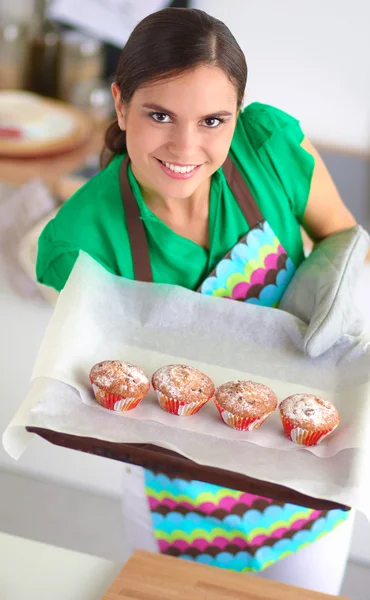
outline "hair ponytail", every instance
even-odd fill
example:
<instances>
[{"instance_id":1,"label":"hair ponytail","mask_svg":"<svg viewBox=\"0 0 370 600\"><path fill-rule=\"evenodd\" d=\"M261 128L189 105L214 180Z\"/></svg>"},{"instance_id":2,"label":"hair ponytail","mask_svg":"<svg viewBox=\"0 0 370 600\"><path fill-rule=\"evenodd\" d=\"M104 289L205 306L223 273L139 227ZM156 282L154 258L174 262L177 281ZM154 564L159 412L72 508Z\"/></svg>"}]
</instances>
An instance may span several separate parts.
<instances>
[{"instance_id":1,"label":"hair ponytail","mask_svg":"<svg viewBox=\"0 0 370 600\"><path fill-rule=\"evenodd\" d=\"M120 129L119 125L117 120L114 120L109 126L105 134L104 141L104 146L100 156L100 164L101 168L105 168L111 161L115 154L123 154L127 152L126 143L126 133Z\"/></svg>"}]
</instances>

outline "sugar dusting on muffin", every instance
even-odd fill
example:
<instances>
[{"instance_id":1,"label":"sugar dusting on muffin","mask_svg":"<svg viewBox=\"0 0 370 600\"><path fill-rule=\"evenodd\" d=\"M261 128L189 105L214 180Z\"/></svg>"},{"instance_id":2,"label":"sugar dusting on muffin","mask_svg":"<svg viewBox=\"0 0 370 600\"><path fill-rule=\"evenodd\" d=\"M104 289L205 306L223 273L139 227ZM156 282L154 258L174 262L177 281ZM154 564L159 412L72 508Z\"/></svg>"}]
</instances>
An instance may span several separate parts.
<instances>
[{"instance_id":1,"label":"sugar dusting on muffin","mask_svg":"<svg viewBox=\"0 0 370 600\"><path fill-rule=\"evenodd\" d=\"M294 394L282 401L279 408L281 413L294 424L310 429L329 429L337 425L339 420L339 414L337 408L331 403L313 394Z\"/></svg>"},{"instance_id":2,"label":"sugar dusting on muffin","mask_svg":"<svg viewBox=\"0 0 370 600\"><path fill-rule=\"evenodd\" d=\"M168 365L157 370L154 374L152 379L153 387L158 391L173 399L180 400L184 402L190 402L197 401L204 397L209 398L214 394L214 385L211 379L206 375L197 369L189 366L176 364L177 365Z\"/></svg>"},{"instance_id":3,"label":"sugar dusting on muffin","mask_svg":"<svg viewBox=\"0 0 370 600\"><path fill-rule=\"evenodd\" d=\"M313 394L294 394L285 399L280 405L280 414L283 427L285 433L289 439L297 444L305 446L313 446L319 444L336 429L340 421L339 413L335 406L331 403Z\"/></svg>"},{"instance_id":4,"label":"sugar dusting on muffin","mask_svg":"<svg viewBox=\"0 0 370 600\"><path fill-rule=\"evenodd\" d=\"M91 369L90 376L90 381L101 389L118 396L128 397L128 396L144 394L148 391L150 383L149 380L141 368L131 363L127 363L117 360L107 360L97 364Z\"/></svg>"},{"instance_id":5,"label":"sugar dusting on muffin","mask_svg":"<svg viewBox=\"0 0 370 600\"><path fill-rule=\"evenodd\" d=\"M159 404L163 410L177 416L190 416L195 414L214 396L215 388L211 379L206 375L197 369L186 365L177 364L175 365L167 365L157 370L152 377L152 383L153 387L156 392Z\"/></svg>"},{"instance_id":6,"label":"sugar dusting on muffin","mask_svg":"<svg viewBox=\"0 0 370 600\"><path fill-rule=\"evenodd\" d=\"M277 406L277 398L273 391L267 386L258 382L248 381L232 381L221 385L216 391L216 395L217 403L225 410L242 417L248 416L253 417L259 417L267 412L271 412L275 410Z\"/></svg>"}]
</instances>

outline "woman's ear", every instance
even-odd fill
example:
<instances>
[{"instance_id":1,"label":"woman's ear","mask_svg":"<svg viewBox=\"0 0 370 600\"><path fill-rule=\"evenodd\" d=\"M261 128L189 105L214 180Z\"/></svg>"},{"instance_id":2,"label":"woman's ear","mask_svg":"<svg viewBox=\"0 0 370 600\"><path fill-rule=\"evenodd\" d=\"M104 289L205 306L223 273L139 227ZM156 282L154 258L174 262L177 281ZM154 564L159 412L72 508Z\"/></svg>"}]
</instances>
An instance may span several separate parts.
<instances>
[{"instance_id":1,"label":"woman's ear","mask_svg":"<svg viewBox=\"0 0 370 600\"><path fill-rule=\"evenodd\" d=\"M126 128L126 111L123 102L121 98L121 92L118 84L115 82L111 84L111 89L115 107L119 127L124 132Z\"/></svg>"}]
</instances>

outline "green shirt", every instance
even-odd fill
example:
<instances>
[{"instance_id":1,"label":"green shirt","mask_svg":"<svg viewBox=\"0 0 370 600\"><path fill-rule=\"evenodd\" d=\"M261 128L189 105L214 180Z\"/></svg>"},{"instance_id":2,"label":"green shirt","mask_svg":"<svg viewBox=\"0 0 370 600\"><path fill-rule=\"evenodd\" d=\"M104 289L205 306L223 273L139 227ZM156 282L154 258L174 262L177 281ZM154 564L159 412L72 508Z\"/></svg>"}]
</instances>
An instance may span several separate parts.
<instances>
[{"instance_id":1,"label":"green shirt","mask_svg":"<svg viewBox=\"0 0 370 600\"><path fill-rule=\"evenodd\" d=\"M314 164L314 158L300 146L304 136L297 120L276 108L258 103L253 103L245 108L238 119L229 154L245 179L264 217L269 223L295 265L299 265L304 257L300 226L307 203ZM80 250L86 252L112 273L133 279L134 273L125 216L119 186L119 169L124 155L117 155L107 167L89 181L62 206L55 218L48 223L40 237L36 270L38 281L59 290L64 287ZM128 176L146 230L154 282L177 284L195 291L216 265L249 229L248 225L227 183L221 168L212 177L210 196L209 217L210 251L175 233L148 209L144 201L138 183L129 167Z\"/></svg>"}]
</instances>

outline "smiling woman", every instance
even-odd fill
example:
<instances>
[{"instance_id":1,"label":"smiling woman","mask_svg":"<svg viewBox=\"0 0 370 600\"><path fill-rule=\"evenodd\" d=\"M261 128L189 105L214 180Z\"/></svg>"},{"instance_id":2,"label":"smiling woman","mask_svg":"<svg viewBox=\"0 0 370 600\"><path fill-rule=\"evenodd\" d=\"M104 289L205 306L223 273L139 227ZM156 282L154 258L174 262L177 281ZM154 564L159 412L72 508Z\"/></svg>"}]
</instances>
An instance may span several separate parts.
<instances>
[{"instance_id":1,"label":"smiling woman","mask_svg":"<svg viewBox=\"0 0 370 600\"><path fill-rule=\"evenodd\" d=\"M133 174L140 186L145 203L155 215L175 231L205 248L209 248L208 219L208 201L211 175L224 163L229 150L239 110L243 99L247 76L245 57L235 39L224 24L199 11L167 10L151 15L140 23L122 52L112 90L118 118L107 131L106 145L114 153L129 152ZM162 42L153 46L148 37L152 27ZM148 48L148 41L151 50L141 54L137 52L138 47ZM177 203L186 198L186 207ZM184 18L188 23L188 29L184 30Z\"/></svg>"},{"instance_id":2,"label":"smiling woman","mask_svg":"<svg viewBox=\"0 0 370 600\"><path fill-rule=\"evenodd\" d=\"M203 65L175 76L146 85L136 91L128 105L123 102L121 92L117 82L112 87L120 130L126 132L126 147L131 160L132 171L140 186L145 203L154 213L177 232L204 247L208 247L207 210L203 210L203 227L199 220L199 205L207 209L208 204L205 200L209 195L210 180L213 174L224 162L229 150L236 123L238 106L237 91L234 84L220 67ZM186 200L180 206L178 200Z\"/></svg>"},{"instance_id":3,"label":"smiling woman","mask_svg":"<svg viewBox=\"0 0 370 600\"><path fill-rule=\"evenodd\" d=\"M197 9L166 9L148 16L136 27L123 50L112 89L117 117L106 133L106 146L110 153L110 163L64 205L40 236L37 269L38 280L59 290L63 289L81 249L110 271L126 278L178 285L191 290L267 307L277 307L304 255L300 228L304 226L315 240L352 226L355 220L346 209L318 154L305 138L298 121L277 108L254 102L241 111L247 76L246 58L225 24ZM330 564L332 531L349 516L341 511L317 511L199 482L170 479L161 474L142 471L127 478L126 511L131 527L133 541L168 554L240 571L269 571L270 564L277 563L273 576L284 581L288 569L293 575L289 583L306 585L307 580L292 556L305 548L305 571L310 573L312 589L338 594L349 545L345 542L337 552L334 570ZM318 539L327 536L325 555L319 553ZM350 525L342 533L344 542L349 539Z\"/></svg>"}]
</instances>

